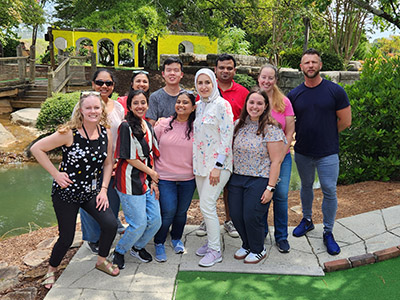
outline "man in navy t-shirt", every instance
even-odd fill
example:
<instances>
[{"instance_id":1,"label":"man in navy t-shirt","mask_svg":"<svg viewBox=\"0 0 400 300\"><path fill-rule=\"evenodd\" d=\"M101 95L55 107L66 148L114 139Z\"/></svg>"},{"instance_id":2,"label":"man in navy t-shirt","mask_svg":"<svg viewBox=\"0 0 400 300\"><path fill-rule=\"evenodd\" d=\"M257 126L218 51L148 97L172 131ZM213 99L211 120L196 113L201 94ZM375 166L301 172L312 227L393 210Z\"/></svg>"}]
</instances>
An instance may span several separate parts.
<instances>
[{"instance_id":1,"label":"man in navy t-shirt","mask_svg":"<svg viewBox=\"0 0 400 300\"><path fill-rule=\"evenodd\" d=\"M314 49L309 49L303 53L300 66L305 78L305 82L289 92L288 97L292 104L296 118L295 128L296 134L295 159L301 182L301 190L300 194L302 204L303 218L300 223L292 232L295 237L301 237L314 228L312 220L313 186L315 175L315 169L317 170L322 191L324 196L322 206L324 231L323 240L329 254L335 255L340 253L340 249L333 236L332 232L336 215L337 207L336 185L339 172L339 133L351 125L351 110L349 100L343 88L333 82L323 79L319 73L322 67L321 55Z\"/></svg>"}]
</instances>

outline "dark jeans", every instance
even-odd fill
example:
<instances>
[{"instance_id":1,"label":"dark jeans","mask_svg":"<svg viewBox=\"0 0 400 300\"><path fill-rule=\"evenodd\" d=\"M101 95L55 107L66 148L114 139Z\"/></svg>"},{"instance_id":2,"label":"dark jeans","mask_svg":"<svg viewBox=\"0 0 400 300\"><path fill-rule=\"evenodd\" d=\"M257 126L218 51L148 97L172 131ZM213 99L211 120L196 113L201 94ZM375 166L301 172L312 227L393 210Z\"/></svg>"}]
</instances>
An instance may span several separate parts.
<instances>
[{"instance_id":1,"label":"dark jeans","mask_svg":"<svg viewBox=\"0 0 400 300\"><path fill-rule=\"evenodd\" d=\"M159 180L159 189L160 195L159 199L161 211L162 224L154 239L155 244L164 244L171 224L172 224L171 239L176 240L181 239L187 219L187 211L190 205L196 186L195 179L185 181L175 181Z\"/></svg>"},{"instance_id":2,"label":"dark jeans","mask_svg":"<svg viewBox=\"0 0 400 300\"><path fill-rule=\"evenodd\" d=\"M80 207L84 209L88 213L100 224L101 232L99 242L99 256L103 257L107 257L116 234L117 228L117 222L111 209L107 208L104 212L103 210L99 211L96 207L96 199L95 197L89 201L82 204L65 202L60 199L57 194L53 194L52 200L58 223L59 237L53 248L49 263L53 267L57 267L61 262L72 243L74 239L77 215Z\"/></svg>"},{"instance_id":3,"label":"dark jeans","mask_svg":"<svg viewBox=\"0 0 400 300\"><path fill-rule=\"evenodd\" d=\"M261 197L268 183L268 178L247 176L235 174L233 174L228 184L228 200L231 219L242 240L242 246L244 249L248 249L253 253L261 253L264 248L264 239L265 225L264 216L267 210L267 204L261 204Z\"/></svg>"},{"instance_id":4,"label":"dark jeans","mask_svg":"<svg viewBox=\"0 0 400 300\"><path fill-rule=\"evenodd\" d=\"M83 236L82 239L89 242L95 243L99 241L101 231L99 225L94 218L89 215L85 210L81 209L80 208L81 226ZM111 177L107 191L107 195L110 207L116 218L118 218L118 215L120 207L120 200L116 190L113 188L114 178L115 177Z\"/></svg>"}]
</instances>

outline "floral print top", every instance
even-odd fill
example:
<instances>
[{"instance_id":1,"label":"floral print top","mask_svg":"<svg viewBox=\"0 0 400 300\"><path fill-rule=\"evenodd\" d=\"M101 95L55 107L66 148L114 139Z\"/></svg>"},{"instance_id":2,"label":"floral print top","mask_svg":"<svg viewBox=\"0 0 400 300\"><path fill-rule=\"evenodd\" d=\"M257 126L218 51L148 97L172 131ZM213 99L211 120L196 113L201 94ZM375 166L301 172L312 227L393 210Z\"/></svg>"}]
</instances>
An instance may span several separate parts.
<instances>
[{"instance_id":1,"label":"floral print top","mask_svg":"<svg viewBox=\"0 0 400 300\"><path fill-rule=\"evenodd\" d=\"M270 167L271 163L266 143L271 142L284 141L282 142L287 143L283 130L277 126L273 125L268 125L267 124L264 139L262 134L256 135L258 127L258 121L251 121L248 117L243 127L239 129L235 137L233 145L233 154L234 172L235 174L258 177L269 178Z\"/></svg>"},{"instance_id":2,"label":"floral print top","mask_svg":"<svg viewBox=\"0 0 400 300\"><path fill-rule=\"evenodd\" d=\"M233 126L233 115L230 103L218 96L217 98L209 102L197 101L196 117L194 124L193 162L193 171L196 176L207 176L214 167L219 153L226 156L222 169L232 171L232 148Z\"/></svg>"},{"instance_id":3,"label":"floral print top","mask_svg":"<svg viewBox=\"0 0 400 300\"><path fill-rule=\"evenodd\" d=\"M57 194L62 201L69 203L85 203L98 195L100 191L103 165L107 157L107 148L108 142L107 131L105 127L100 126L98 139L94 140L90 140L80 134L77 129L73 129L73 142L71 146L61 146L63 158L59 168L60 172L66 172L73 183L66 188L61 188L54 179L52 189L52 195Z\"/></svg>"}]
</instances>

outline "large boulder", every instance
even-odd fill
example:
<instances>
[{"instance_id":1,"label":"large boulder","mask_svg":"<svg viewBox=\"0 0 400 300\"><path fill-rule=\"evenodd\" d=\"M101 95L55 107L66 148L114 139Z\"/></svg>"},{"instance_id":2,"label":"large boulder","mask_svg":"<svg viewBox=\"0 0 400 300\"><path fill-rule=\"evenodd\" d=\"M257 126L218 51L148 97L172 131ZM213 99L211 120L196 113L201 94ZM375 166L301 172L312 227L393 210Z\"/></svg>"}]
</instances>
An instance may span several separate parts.
<instances>
[{"instance_id":1,"label":"large boulder","mask_svg":"<svg viewBox=\"0 0 400 300\"><path fill-rule=\"evenodd\" d=\"M11 118L12 122L20 125L32 127L35 127L36 123L40 110L40 108L24 108L26 109L21 109L16 111L11 114Z\"/></svg>"},{"instance_id":2,"label":"large boulder","mask_svg":"<svg viewBox=\"0 0 400 300\"><path fill-rule=\"evenodd\" d=\"M0 122L0 148L4 148L9 146L13 143L17 141L17 140L12 133L10 133Z\"/></svg>"}]
</instances>

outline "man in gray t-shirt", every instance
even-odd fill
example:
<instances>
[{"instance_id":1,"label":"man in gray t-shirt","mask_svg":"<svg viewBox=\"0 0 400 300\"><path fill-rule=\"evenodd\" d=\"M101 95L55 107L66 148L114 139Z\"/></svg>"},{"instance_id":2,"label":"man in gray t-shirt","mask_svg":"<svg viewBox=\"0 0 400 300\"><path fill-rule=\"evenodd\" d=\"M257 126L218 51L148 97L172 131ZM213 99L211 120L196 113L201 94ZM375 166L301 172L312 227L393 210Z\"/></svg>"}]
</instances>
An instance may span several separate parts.
<instances>
[{"instance_id":1,"label":"man in gray t-shirt","mask_svg":"<svg viewBox=\"0 0 400 300\"><path fill-rule=\"evenodd\" d=\"M175 104L178 96L182 90L179 84L183 76L183 72L182 71L183 65L181 60L177 58L167 58L163 64L162 69L162 77L164 78L166 85L153 93L151 95L149 99L149 107L147 112L146 117L153 126L159 118L165 117L169 117L173 115L175 111Z\"/></svg>"}]
</instances>

